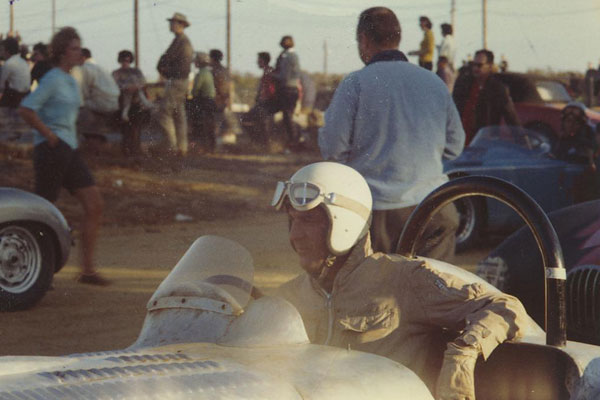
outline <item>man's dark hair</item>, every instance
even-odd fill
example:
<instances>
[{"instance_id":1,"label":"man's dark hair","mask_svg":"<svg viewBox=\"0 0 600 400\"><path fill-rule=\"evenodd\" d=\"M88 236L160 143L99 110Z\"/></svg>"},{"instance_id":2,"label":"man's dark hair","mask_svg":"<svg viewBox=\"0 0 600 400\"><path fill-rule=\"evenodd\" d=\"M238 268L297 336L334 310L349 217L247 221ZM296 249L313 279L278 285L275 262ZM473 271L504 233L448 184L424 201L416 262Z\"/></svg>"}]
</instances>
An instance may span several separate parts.
<instances>
[{"instance_id":1,"label":"man's dark hair","mask_svg":"<svg viewBox=\"0 0 600 400\"><path fill-rule=\"evenodd\" d=\"M82 55L87 59L91 58L92 56L91 51L87 48L82 48L81 51Z\"/></svg>"},{"instance_id":2,"label":"man's dark hair","mask_svg":"<svg viewBox=\"0 0 600 400\"><path fill-rule=\"evenodd\" d=\"M281 46L286 49L293 47L294 47L294 41L292 36L290 35L286 35L281 38L280 45Z\"/></svg>"},{"instance_id":3,"label":"man's dark hair","mask_svg":"<svg viewBox=\"0 0 600 400\"><path fill-rule=\"evenodd\" d=\"M447 62L445 63L449 62L448 58L445 56L439 56L438 61L438 63L443 62Z\"/></svg>"},{"instance_id":4,"label":"man's dark hair","mask_svg":"<svg viewBox=\"0 0 600 400\"><path fill-rule=\"evenodd\" d=\"M398 46L401 39L401 29L399 21L393 11L385 7L374 7L366 10L360 14L357 29L357 34L363 34L376 44L386 46Z\"/></svg>"},{"instance_id":5,"label":"man's dark hair","mask_svg":"<svg viewBox=\"0 0 600 400\"><path fill-rule=\"evenodd\" d=\"M3 46L6 52L11 56L19 53L20 51L20 47L18 42L16 38L9 37L2 42Z\"/></svg>"},{"instance_id":6,"label":"man's dark hair","mask_svg":"<svg viewBox=\"0 0 600 400\"><path fill-rule=\"evenodd\" d=\"M269 64L271 59L270 53L266 52L259 52L258 54L258 58L265 62L267 64Z\"/></svg>"},{"instance_id":7,"label":"man's dark hair","mask_svg":"<svg viewBox=\"0 0 600 400\"><path fill-rule=\"evenodd\" d=\"M419 20L422 24L423 22L427 28L430 29L432 28L432 23L430 19L426 16L420 16Z\"/></svg>"},{"instance_id":8,"label":"man's dark hair","mask_svg":"<svg viewBox=\"0 0 600 400\"><path fill-rule=\"evenodd\" d=\"M223 58L223 52L217 49L211 49L209 53L210 58L215 61L217 62L221 62Z\"/></svg>"},{"instance_id":9,"label":"man's dark hair","mask_svg":"<svg viewBox=\"0 0 600 400\"><path fill-rule=\"evenodd\" d=\"M117 62L120 63L123 61L127 60L128 58L130 62L132 62L134 61L134 56L132 52L128 50L123 50L118 53L118 57Z\"/></svg>"},{"instance_id":10,"label":"man's dark hair","mask_svg":"<svg viewBox=\"0 0 600 400\"><path fill-rule=\"evenodd\" d=\"M480 54L481 54L485 55L487 60L487 64L493 64L494 62L494 54L492 51L485 49L480 49L482 50L478 50L475 54L475 58L476 57Z\"/></svg>"},{"instance_id":11,"label":"man's dark hair","mask_svg":"<svg viewBox=\"0 0 600 400\"><path fill-rule=\"evenodd\" d=\"M40 53L42 55L46 58L48 57L48 46L40 41L33 46L33 51L36 52Z\"/></svg>"},{"instance_id":12,"label":"man's dark hair","mask_svg":"<svg viewBox=\"0 0 600 400\"><path fill-rule=\"evenodd\" d=\"M441 26L441 31L443 35L452 35L453 33L453 26L447 23L443 23Z\"/></svg>"},{"instance_id":13,"label":"man's dark hair","mask_svg":"<svg viewBox=\"0 0 600 400\"><path fill-rule=\"evenodd\" d=\"M58 65L62 56L63 56L70 44L72 40L80 40L80 37L75 29L71 27L65 27L55 34L51 40L49 48L50 58L51 64Z\"/></svg>"}]
</instances>

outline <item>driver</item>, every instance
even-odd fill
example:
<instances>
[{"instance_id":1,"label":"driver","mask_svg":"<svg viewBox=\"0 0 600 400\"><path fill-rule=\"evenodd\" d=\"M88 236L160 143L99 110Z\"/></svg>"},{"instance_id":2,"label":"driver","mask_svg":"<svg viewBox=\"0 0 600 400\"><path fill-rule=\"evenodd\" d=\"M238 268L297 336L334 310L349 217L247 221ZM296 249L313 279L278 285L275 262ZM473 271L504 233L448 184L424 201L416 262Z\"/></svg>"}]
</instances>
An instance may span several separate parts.
<instances>
[{"instance_id":1,"label":"driver","mask_svg":"<svg viewBox=\"0 0 600 400\"><path fill-rule=\"evenodd\" d=\"M478 356L486 359L498 344L522 337L526 314L524 308L516 298L499 292L489 293L481 284L464 282L455 276L437 271L424 259L410 259L394 254L372 253L369 234L372 202L370 190L364 178L351 167L331 162L318 162L301 168L286 182L279 182L272 203L274 207L286 210L289 221L289 239L305 272L278 288L278 294L288 300L299 310L312 343L329 345L369 352L388 357L409 367L421 377L438 399L474 399L474 368ZM452 333L454 341L443 338Z\"/></svg>"},{"instance_id":2,"label":"driver","mask_svg":"<svg viewBox=\"0 0 600 400\"><path fill-rule=\"evenodd\" d=\"M586 108L584 104L577 102L569 102L563 109L561 113L561 131L552 153L559 159L571 162L581 163L586 165L588 169L595 171L594 155L597 148L594 132L588 123L588 118L586 114Z\"/></svg>"}]
</instances>

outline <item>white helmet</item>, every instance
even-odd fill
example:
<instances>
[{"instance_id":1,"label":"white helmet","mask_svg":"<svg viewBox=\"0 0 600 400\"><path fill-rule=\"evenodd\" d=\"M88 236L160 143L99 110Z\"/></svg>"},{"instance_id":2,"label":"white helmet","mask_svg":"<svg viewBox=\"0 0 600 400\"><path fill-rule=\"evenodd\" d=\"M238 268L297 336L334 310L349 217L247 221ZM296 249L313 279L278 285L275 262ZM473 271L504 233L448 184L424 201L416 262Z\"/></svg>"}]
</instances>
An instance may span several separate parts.
<instances>
[{"instance_id":1,"label":"white helmet","mask_svg":"<svg viewBox=\"0 0 600 400\"><path fill-rule=\"evenodd\" d=\"M299 211L308 211L322 204L326 210L330 223L327 246L333 255L341 255L347 253L359 240L365 236L369 228L372 205L371 192L365 179L354 169L342 164L331 162L318 162L306 166L297 171L288 182L278 182L272 203L279 210L286 197L289 199L290 205Z\"/></svg>"}]
</instances>

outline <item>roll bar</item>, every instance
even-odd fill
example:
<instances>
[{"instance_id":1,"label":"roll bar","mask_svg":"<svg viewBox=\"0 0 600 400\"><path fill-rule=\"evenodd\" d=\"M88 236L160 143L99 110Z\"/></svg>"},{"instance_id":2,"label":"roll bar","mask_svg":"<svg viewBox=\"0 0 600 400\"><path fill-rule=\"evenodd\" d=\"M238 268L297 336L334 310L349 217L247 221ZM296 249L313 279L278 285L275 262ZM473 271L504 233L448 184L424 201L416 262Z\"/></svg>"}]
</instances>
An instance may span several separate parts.
<instances>
[{"instance_id":1,"label":"roll bar","mask_svg":"<svg viewBox=\"0 0 600 400\"><path fill-rule=\"evenodd\" d=\"M545 275L545 316L546 344L561 347L566 346L566 304L565 300L566 280L562 251L557 235L548 217L537 203L526 193L515 185L501 179L485 176L469 176L454 179L441 186L429 194L412 213L404 227L397 246L397 253L410 258L414 258L418 240L422 235L427 224L436 212L448 204L460 198L471 196L486 196L500 201L514 209L526 223L532 232L542 256Z\"/></svg>"}]
</instances>

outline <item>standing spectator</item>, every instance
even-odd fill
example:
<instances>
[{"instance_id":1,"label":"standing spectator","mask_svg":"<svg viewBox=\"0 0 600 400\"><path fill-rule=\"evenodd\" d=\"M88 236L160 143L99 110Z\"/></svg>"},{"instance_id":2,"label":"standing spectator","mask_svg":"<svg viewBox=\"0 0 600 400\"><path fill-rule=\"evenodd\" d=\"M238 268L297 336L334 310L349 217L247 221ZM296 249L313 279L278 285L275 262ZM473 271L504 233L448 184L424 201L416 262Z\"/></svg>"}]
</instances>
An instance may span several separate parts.
<instances>
[{"instance_id":1,"label":"standing spectator","mask_svg":"<svg viewBox=\"0 0 600 400\"><path fill-rule=\"evenodd\" d=\"M215 99L216 93L213 75L210 66L210 58L208 54L204 52L198 52L195 57L195 65L198 69L192 88L192 98L190 103L193 139L199 142L204 150L211 152L215 150L216 145L215 128L215 110L216 112Z\"/></svg>"},{"instance_id":2,"label":"standing spectator","mask_svg":"<svg viewBox=\"0 0 600 400\"><path fill-rule=\"evenodd\" d=\"M365 67L348 75L339 85L325 114L325 125L319 130L319 146L324 159L344 163L359 171L366 179L373 195L373 216L371 232L374 251L394 252L403 226L414 208L431 191L448 180L443 171L442 161L457 157L463 148L464 134L458 113L446 86L437 76L408 62L404 54L398 50L401 37L400 23L393 11L384 7L375 7L364 11L360 16L357 29L358 50ZM427 226L418 254L440 259L450 259L454 253L455 232L458 225L458 216L452 204L440 211Z\"/></svg>"},{"instance_id":3,"label":"standing spectator","mask_svg":"<svg viewBox=\"0 0 600 400\"><path fill-rule=\"evenodd\" d=\"M78 143L75 124L81 100L77 83L69 73L73 67L79 64L81 57L80 39L76 30L67 26L54 35L50 44L50 60L55 67L49 71L41 81L37 89L24 99L19 110L20 115L34 130L34 145L33 158L35 178L35 192L50 201L56 201L61 187L68 189L82 204L84 211L81 227L82 243L82 268L77 280L81 283L100 285L106 285L110 282L98 274L94 266L94 250L99 227L101 223L103 200L92 175L77 149Z\"/></svg>"},{"instance_id":4,"label":"standing spectator","mask_svg":"<svg viewBox=\"0 0 600 400\"><path fill-rule=\"evenodd\" d=\"M248 120L251 126L251 135L254 141L261 146L266 146L272 137L273 121L273 115L277 110L276 85L276 81L273 75L273 69L270 65L271 55L267 52L259 52L257 58L257 65L263 72L258 88L254 106L245 118Z\"/></svg>"},{"instance_id":5,"label":"standing spectator","mask_svg":"<svg viewBox=\"0 0 600 400\"><path fill-rule=\"evenodd\" d=\"M144 109L143 99L147 101L143 92L146 82L144 75L139 69L131 66L134 60L134 56L132 52L128 50L123 50L118 53L118 63L122 66L111 73L120 90L119 102L121 114L120 126L122 135L122 150L125 156L138 156L141 152L141 128L147 115Z\"/></svg>"},{"instance_id":6,"label":"standing spectator","mask_svg":"<svg viewBox=\"0 0 600 400\"><path fill-rule=\"evenodd\" d=\"M454 71L454 64L456 51L456 47L455 40L453 34L453 26L447 23L443 23L441 26L441 32L443 37L442 41L438 47L439 57L446 57L448 61L450 68Z\"/></svg>"},{"instance_id":7,"label":"standing spectator","mask_svg":"<svg viewBox=\"0 0 600 400\"><path fill-rule=\"evenodd\" d=\"M34 66L31 70L31 81L39 83L40 79L53 67L48 59L48 50L47 45L41 42L37 42L33 47L33 53L30 59L34 62Z\"/></svg>"},{"instance_id":8,"label":"standing spectator","mask_svg":"<svg viewBox=\"0 0 600 400\"><path fill-rule=\"evenodd\" d=\"M465 145L469 144L478 130L484 126L499 125L503 118L507 125L517 126L521 125L507 87L493 75L494 53L488 50L483 49L476 52L474 60L471 64L471 74L464 74L456 81L453 93L454 100L459 111L466 135Z\"/></svg>"},{"instance_id":9,"label":"standing spectator","mask_svg":"<svg viewBox=\"0 0 600 400\"><path fill-rule=\"evenodd\" d=\"M446 56L439 56L437 64L437 69L436 73L444 82L448 88L449 92L451 93L453 89L455 81L455 72L451 67L448 60Z\"/></svg>"},{"instance_id":10,"label":"standing spectator","mask_svg":"<svg viewBox=\"0 0 600 400\"><path fill-rule=\"evenodd\" d=\"M165 53L161 56L156 69L166 80L164 96L160 105L158 120L166 136L171 154L177 153L182 157L186 156L188 148L187 127L185 104L188 88L188 77L190 73L193 56L193 49L190 41L184 33L185 28L190 25L185 15L180 13L174 13L173 17L169 19L170 30L175 36Z\"/></svg>"},{"instance_id":11,"label":"standing spectator","mask_svg":"<svg viewBox=\"0 0 600 400\"><path fill-rule=\"evenodd\" d=\"M209 52L215 89L216 90L215 101L216 108L215 119L215 129L218 136L222 135L227 128L227 122L225 112L229 106L230 100L231 80L228 69L222 65L223 53L217 49L213 49Z\"/></svg>"},{"instance_id":12,"label":"standing spectator","mask_svg":"<svg viewBox=\"0 0 600 400\"><path fill-rule=\"evenodd\" d=\"M299 91L300 69L299 58L294 48L294 42L292 36L286 35L281 38L280 45L283 49L277 60L274 72L274 76L277 81L277 95L279 107L283 113L283 121L287 136L287 150L294 150L298 143L299 136L293 121L293 116L296 105L299 98Z\"/></svg>"},{"instance_id":13,"label":"standing spectator","mask_svg":"<svg viewBox=\"0 0 600 400\"><path fill-rule=\"evenodd\" d=\"M119 100L120 90L111 74L98 65L92 57L91 51L87 48L83 48L81 53L80 62L80 67L73 69L72 74L78 83L80 88L83 104L80 110L77 122L77 129L78 133L88 139L94 138L104 140L103 134L110 131L116 112L119 108Z\"/></svg>"},{"instance_id":14,"label":"standing spectator","mask_svg":"<svg viewBox=\"0 0 600 400\"><path fill-rule=\"evenodd\" d=\"M0 107L7 107L14 110L18 108L21 101L28 93L31 84L31 80L29 66L25 60L20 55L18 42L15 38L9 37L3 41L4 50L8 58L4 64L0 76Z\"/></svg>"},{"instance_id":15,"label":"standing spectator","mask_svg":"<svg viewBox=\"0 0 600 400\"><path fill-rule=\"evenodd\" d=\"M423 40L421 41L419 50L416 50L409 52L409 55L418 56L419 67L420 66L428 70L432 71L433 67L433 58L435 46L435 42L434 35L432 29L432 24L429 18L425 16L421 16L419 19L420 28L422 29L424 33Z\"/></svg>"}]
</instances>

